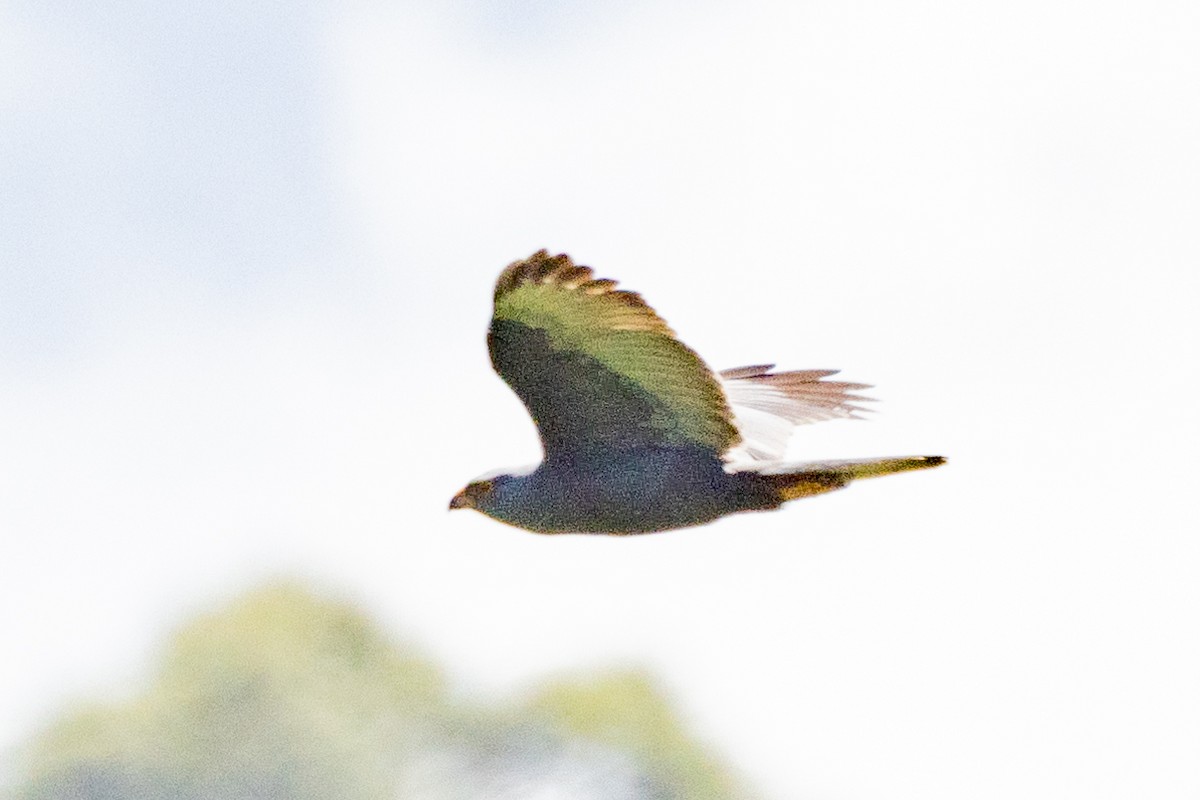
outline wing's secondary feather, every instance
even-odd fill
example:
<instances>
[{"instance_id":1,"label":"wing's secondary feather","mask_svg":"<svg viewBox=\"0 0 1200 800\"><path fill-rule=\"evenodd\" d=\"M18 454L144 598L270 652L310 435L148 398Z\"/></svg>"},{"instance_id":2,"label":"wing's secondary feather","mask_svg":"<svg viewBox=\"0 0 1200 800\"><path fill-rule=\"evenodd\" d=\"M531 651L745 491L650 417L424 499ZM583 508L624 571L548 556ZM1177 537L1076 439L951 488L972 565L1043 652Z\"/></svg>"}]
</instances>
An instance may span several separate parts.
<instances>
[{"instance_id":1,"label":"wing's secondary feather","mask_svg":"<svg viewBox=\"0 0 1200 800\"><path fill-rule=\"evenodd\" d=\"M720 455L740 440L720 383L698 355L677 340L669 327L636 293L617 289L615 281L594 278L591 268L575 265L566 255L552 256L541 250L528 259L510 264L498 278L494 298L494 317L488 341L494 367L526 405L539 429L548 458L591 448L612 449L657 444L698 444Z\"/></svg>"},{"instance_id":2,"label":"wing's secondary feather","mask_svg":"<svg viewBox=\"0 0 1200 800\"><path fill-rule=\"evenodd\" d=\"M772 373L773 365L756 365L721 371L718 375L734 414L734 418L743 442L726 456L728 461L774 461L783 458L792 432L796 425L838 418L861 418L859 413L870 410L859 405L872 399L855 393L870 386L866 384L825 380L837 370L809 370Z\"/></svg>"}]
</instances>

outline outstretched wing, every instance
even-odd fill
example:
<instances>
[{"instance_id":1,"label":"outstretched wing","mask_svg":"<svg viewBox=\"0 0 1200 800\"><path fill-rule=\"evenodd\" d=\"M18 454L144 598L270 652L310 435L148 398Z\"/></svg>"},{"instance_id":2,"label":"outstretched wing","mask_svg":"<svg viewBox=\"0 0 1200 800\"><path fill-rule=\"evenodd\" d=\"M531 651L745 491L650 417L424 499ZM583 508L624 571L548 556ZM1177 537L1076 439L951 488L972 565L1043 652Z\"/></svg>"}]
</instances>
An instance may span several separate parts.
<instances>
[{"instance_id":1,"label":"outstretched wing","mask_svg":"<svg viewBox=\"0 0 1200 800\"><path fill-rule=\"evenodd\" d=\"M537 426L547 459L570 458L650 445L689 445L709 449L717 457L740 441L725 396L714 374L694 352L677 340L665 322L636 293L616 289L614 280L594 279L591 268L574 265L567 255L551 256L544 250L508 266L499 277L495 290L493 318L488 340L493 366L524 403Z\"/></svg>"},{"instance_id":2,"label":"outstretched wing","mask_svg":"<svg viewBox=\"0 0 1200 800\"><path fill-rule=\"evenodd\" d=\"M868 410L858 404L872 400L854 392L871 387L866 384L826 380L837 370L815 370L772 372L774 365L757 365L721 371L719 378L732 409L736 425L742 438L742 443L725 457L732 462L755 461L774 461L784 457L790 436L796 425L837 418L860 418L859 413Z\"/></svg>"}]
</instances>

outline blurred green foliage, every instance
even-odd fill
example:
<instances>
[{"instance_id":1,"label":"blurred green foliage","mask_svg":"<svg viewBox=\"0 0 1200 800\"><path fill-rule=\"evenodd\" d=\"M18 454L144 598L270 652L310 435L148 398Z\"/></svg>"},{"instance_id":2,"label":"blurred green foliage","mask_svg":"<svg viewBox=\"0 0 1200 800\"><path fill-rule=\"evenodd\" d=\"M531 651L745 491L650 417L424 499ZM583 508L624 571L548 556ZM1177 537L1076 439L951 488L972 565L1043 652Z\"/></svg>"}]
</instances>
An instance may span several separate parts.
<instances>
[{"instance_id":1,"label":"blurred green foliage","mask_svg":"<svg viewBox=\"0 0 1200 800\"><path fill-rule=\"evenodd\" d=\"M490 800L528 798L575 800L717 800L748 797L711 753L683 730L666 700L646 675L634 671L556 682L519 701L488 708L453 698L442 672L427 659L386 637L371 621L349 605L321 599L299 587L287 584L259 591L223 611L194 621L172 639L152 688L128 702L82 709L55 724L26 748L13 800L400 800Z\"/></svg>"}]
</instances>

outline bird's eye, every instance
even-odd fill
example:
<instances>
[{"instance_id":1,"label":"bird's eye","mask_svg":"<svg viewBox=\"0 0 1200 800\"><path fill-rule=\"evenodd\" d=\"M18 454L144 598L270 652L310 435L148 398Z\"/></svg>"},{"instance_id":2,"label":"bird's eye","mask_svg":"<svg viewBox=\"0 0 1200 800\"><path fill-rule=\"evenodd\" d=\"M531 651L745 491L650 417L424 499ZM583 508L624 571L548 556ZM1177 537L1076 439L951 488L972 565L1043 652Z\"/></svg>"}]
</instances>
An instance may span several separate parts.
<instances>
[{"instance_id":1,"label":"bird's eye","mask_svg":"<svg viewBox=\"0 0 1200 800\"><path fill-rule=\"evenodd\" d=\"M468 487L468 494L472 497L481 497L489 495L492 492L494 483L491 479L472 482Z\"/></svg>"}]
</instances>

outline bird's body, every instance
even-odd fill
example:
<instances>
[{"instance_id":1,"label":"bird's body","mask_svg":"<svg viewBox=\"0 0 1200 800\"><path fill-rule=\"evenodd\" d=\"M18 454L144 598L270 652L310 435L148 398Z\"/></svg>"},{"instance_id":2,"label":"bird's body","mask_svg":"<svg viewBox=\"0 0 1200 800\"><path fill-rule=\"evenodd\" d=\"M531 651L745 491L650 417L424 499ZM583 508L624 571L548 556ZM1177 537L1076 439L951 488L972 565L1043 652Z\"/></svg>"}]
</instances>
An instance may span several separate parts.
<instances>
[{"instance_id":1,"label":"bird's body","mask_svg":"<svg viewBox=\"0 0 1200 800\"><path fill-rule=\"evenodd\" d=\"M528 476L501 477L494 482L494 500L486 513L505 522L537 532L642 533L699 525L736 511L761 510L777 507L783 501L769 488L756 486L753 472L726 472L721 462L700 448L681 446L677 447L645 447L567 461L546 461Z\"/></svg>"},{"instance_id":2,"label":"bird's body","mask_svg":"<svg viewBox=\"0 0 1200 800\"><path fill-rule=\"evenodd\" d=\"M838 417L854 417L863 398L852 393L865 385L825 380L832 370L773 373L771 366L751 366L714 374L695 353L679 342L659 316L635 293L616 290L614 281L593 279L591 270L542 251L505 269L496 284L494 316L488 339L493 366L525 403L538 428L546 458L533 471L473 481L451 501L451 508L473 508L503 522L540 533L644 533L698 525L732 513L774 509L790 499L832 491L855 479L935 466L945 459L925 456L795 464L779 463L792 425Z\"/></svg>"}]
</instances>

